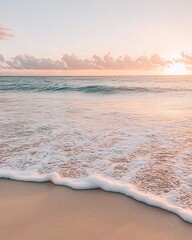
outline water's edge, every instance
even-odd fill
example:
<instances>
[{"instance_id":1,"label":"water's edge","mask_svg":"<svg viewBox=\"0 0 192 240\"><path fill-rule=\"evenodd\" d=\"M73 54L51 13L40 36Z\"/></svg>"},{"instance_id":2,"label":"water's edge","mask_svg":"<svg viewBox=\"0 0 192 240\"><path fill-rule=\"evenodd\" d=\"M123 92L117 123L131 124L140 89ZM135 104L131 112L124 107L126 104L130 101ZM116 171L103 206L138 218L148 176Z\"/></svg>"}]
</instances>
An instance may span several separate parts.
<instances>
[{"instance_id":1,"label":"water's edge","mask_svg":"<svg viewBox=\"0 0 192 240\"><path fill-rule=\"evenodd\" d=\"M189 223L192 223L192 213L184 209L170 204L161 198L150 194L146 194L139 191L131 184L126 184L107 179L99 175L93 175L85 179L67 179L61 178L56 172L42 175L36 174L31 175L27 172L23 173L16 171L10 171L0 169L0 179L7 179L19 181L41 183L49 181L56 185L64 186L72 188L72 189L81 190L97 189L98 188L108 192L120 193L129 197L135 200L146 204L150 206L157 207L166 211L171 212L179 216L180 218Z\"/></svg>"}]
</instances>

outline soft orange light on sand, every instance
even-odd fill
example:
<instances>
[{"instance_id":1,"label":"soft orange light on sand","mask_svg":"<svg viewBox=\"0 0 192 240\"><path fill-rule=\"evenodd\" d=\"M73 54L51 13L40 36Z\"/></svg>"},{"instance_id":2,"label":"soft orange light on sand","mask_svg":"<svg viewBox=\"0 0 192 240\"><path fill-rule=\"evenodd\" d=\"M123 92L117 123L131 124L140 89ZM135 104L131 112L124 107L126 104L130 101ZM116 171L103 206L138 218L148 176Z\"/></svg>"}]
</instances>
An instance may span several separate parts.
<instances>
[{"instance_id":1,"label":"soft orange light on sand","mask_svg":"<svg viewBox=\"0 0 192 240\"><path fill-rule=\"evenodd\" d=\"M175 63L177 64L174 64L168 67L164 70L165 74L174 75L183 75L187 74L187 70L184 64L180 63Z\"/></svg>"}]
</instances>

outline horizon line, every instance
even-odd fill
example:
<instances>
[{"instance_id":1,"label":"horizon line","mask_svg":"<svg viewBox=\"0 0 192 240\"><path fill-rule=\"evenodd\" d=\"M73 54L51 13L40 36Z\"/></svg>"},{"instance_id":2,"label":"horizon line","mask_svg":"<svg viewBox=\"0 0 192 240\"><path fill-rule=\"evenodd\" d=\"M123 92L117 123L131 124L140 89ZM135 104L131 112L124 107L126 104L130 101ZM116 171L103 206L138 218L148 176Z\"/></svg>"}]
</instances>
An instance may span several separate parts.
<instances>
[{"instance_id":1,"label":"horizon line","mask_svg":"<svg viewBox=\"0 0 192 240\"><path fill-rule=\"evenodd\" d=\"M166 76L173 77L178 76L176 77L183 76L192 76L192 74L129 74L127 75L0 75L0 77L123 77L140 76L144 76L148 77L153 76Z\"/></svg>"}]
</instances>

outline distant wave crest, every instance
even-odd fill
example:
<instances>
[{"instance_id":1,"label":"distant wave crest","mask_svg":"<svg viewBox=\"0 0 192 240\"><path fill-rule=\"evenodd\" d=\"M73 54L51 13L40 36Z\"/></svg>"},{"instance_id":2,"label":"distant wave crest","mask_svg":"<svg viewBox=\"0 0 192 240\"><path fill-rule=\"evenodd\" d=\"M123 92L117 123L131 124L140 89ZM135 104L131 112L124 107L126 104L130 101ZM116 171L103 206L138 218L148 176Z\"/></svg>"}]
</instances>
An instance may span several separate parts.
<instances>
[{"instance_id":1,"label":"distant wave crest","mask_svg":"<svg viewBox=\"0 0 192 240\"><path fill-rule=\"evenodd\" d=\"M0 91L17 91L44 92L74 92L89 93L108 94L112 94L125 93L123 94L130 93L140 93L140 92L144 93L148 93L152 92L157 93L180 91L192 91L191 89L184 89L164 88L158 88L150 87L152 88L142 87L138 87L112 86L95 85L79 86L80 87L72 86L58 86L40 85L16 84L2 85L1 83L0 87Z\"/></svg>"}]
</instances>

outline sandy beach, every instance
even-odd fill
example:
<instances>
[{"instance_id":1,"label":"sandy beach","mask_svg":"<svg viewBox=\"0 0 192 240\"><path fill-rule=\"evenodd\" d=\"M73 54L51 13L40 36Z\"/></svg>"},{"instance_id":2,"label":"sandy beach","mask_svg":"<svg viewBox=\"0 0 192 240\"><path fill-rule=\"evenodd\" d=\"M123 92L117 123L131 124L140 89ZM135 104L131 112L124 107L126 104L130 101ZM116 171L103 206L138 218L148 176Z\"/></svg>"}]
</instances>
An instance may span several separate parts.
<instances>
[{"instance_id":1,"label":"sandy beach","mask_svg":"<svg viewBox=\"0 0 192 240\"><path fill-rule=\"evenodd\" d=\"M27 183L1 179L0 182L0 211L1 215L0 222L0 232L1 240L45 240L80 239L84 240L89 239L94 240L98 239L107 240L119 239L144 240L173 240L190 240L192 235L192 225L183 221L177 216L173 214L157 208L151 207L120 194L105 192L101 190L91 190L79 191L64 187L55 185L51 183Z\"/></svg>"},{"instance_id":2,"label":"sandy beach","mask_svg":"<svg viewBox=\"0 0 192 240\"><path fill-rule=\"evenodd\" d=\"M192 26L192 0L104 0L65 0L55 1L47 0L21 1L0 0L0 224L0 240L192 240Z\"/></svg>"}]
</instances>

